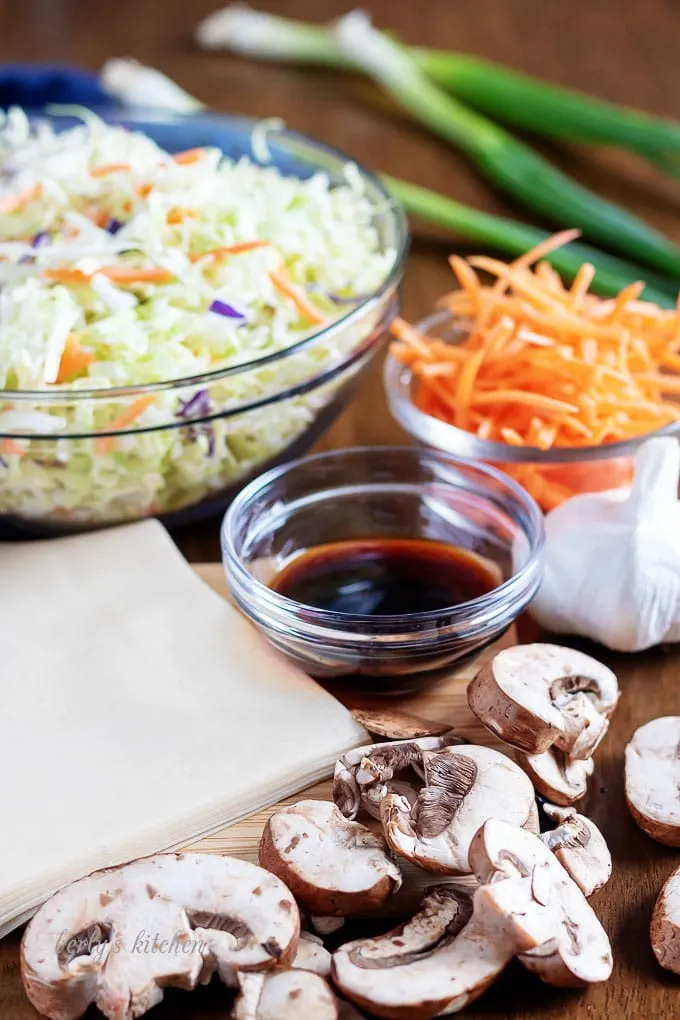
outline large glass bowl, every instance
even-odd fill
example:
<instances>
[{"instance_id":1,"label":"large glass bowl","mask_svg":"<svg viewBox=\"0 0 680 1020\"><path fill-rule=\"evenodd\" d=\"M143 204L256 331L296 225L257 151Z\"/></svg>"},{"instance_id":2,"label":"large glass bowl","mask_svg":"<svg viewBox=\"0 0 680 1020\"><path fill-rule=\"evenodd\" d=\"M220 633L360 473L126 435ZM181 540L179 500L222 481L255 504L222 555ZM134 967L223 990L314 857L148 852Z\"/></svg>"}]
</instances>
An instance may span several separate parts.
<instances>
[{"instance_id":1,"label":"large glass bowl","mask_svg":"<svg viewBox=\"0 0 680 1020\"><path fill-rule=\"evenodd\" d=\"M414 398L416 382L410 369L388 353L384 370L384 383L390 411L401 427L420 443L448 454L471 458L498 467L523 486L546 512L553 509L569 498L580 493L602 491L628 486L632 479L635 453L642 442L649 438L649 434L599 446L560 447L547 450L481 439L475 433L462 430L420 410ZM466 334L465 324L446 312L437 312L416 326L420 333L434 335L452 344L461 343ZM680 437L680 421L653 434Z\"/></svg>"},{"instance_id":2,"label":"large glass bowl","mask_svg":"<svg viewBox=\"0 0 680 1020\"><path fill-rule=\"evenodd\" d=\"M380 286L334 323L285 350L236 366L195 376L140 386L78 391L0 391L0 410L63 413L64 426L41 433L16 429L0 431L0 538L74 531L159 515L170 527L221 511L246 481L264 469L298 456L318 438L349 399L359 374L374 354L396 309L396 293L403 274L408 238L404 213L373 174L358 167L361 183L375 207L374 223L383 249L396 252ZM103 112L105 121L145 132L169 152L214 145L234 160L246 155L255 163L259 162L252 144L256 122L243 118L209 114L182 116L143 110L131 112ZM346 183L347 155L291 131L275 128L267 131L268 164L302 180L322 170L333 183ZM115 433L115 457L102 455L106 432L74 432L67 414L76 404L82 413L106 405L112 419L137 400L149 394L163 394L167 417L154 427L131 427ZM67 116L49 119L58 130L73 126L77 121ZM197 443L203 453L198 469L195 454Z\"/></svg>"}]
</instances>

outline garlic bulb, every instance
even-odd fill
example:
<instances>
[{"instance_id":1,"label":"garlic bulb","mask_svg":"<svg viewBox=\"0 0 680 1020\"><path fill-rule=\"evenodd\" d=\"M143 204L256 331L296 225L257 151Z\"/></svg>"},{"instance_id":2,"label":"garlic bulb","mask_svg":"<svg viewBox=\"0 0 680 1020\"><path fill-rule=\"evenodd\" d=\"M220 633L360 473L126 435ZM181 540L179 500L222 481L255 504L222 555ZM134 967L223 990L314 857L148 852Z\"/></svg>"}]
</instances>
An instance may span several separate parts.
<instances>
[{"instance_id":1,"label":"garlic bulb","mask_svg":"<svg viewBox=\"0 0 680 1020\"><path fill-rule=\"evenodd\" d=\"M678 500L678 477L680 470L680 444L673 438L653 438L644 443L636 454L634 480L630 489L578 495L548 514L545 521L546 535L543 582L529 610L539 624L552 632L586 636L618 651L634 652L662 643L680 640L680 504Z\"/></svg>"}]
</instances>

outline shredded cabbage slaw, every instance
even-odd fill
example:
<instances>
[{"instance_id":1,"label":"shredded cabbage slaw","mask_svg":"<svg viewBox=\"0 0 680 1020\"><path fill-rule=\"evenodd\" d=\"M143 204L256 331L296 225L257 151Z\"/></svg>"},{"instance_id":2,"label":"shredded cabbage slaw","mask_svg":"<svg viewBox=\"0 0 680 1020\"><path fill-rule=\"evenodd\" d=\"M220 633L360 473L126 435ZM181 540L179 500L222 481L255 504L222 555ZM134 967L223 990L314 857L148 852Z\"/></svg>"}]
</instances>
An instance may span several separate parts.
<instances>
[{"instance_id":1,"label":"shredded cabbage slaw","mask_svg":"<svg viewBox=\"0 0 680 1020\"><path fill-rule=\"evenodd\" d=\"M0 438L0 514L79 523L109 522L180 509L219 491L284 448L305 430L344 380L343 374L319 389L224 418L218 416L277 394L341 366L376 324L379 312L348 329L330 332L326 342L297 346L381 287L395 263L395 251L383 249L374 222L375 208L349 173L347 185L334 186L323 172L302 181L245 159L229 161L216 149L196 149L170 156L145 135L87 116L84 123L58 134L50 123L30 124L22 111L12 110L0 126ZM153 386L218 373L199 385ZM141 387L136 394L121 397L107 392L116 387ZM263 363L219 378L219 372L259 360ZM20 399L25 391L40 391L40 400ZM290 348L291 354L271 361L266 358Z\"/></svg>"}]
</instances>

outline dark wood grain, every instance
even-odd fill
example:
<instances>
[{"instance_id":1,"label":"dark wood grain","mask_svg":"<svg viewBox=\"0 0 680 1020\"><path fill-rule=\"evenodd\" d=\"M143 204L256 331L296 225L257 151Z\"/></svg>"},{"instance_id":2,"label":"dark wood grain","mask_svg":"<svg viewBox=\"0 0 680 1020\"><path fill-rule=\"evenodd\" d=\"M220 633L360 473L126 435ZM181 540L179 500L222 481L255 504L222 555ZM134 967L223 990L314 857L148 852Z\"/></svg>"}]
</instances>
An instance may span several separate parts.
<instances>
[{"instance_id":1,"label":"dark wood grain","mask_svg":"<svg viewBox=\"0 0 680 1020\"><path fill-rule=\"evenodd\" d=\"M330 142L366 163L492 211L517 213L484 185L460 157L400 117L363 81L331 73L258 65L223 56L199 54L192 42L192 29L220 0L0 0L0 58L4 60L43 60L78 63L96 70L107 57L129 55L161 68L204 101L221 110L260 116L282 115L289 125ZM680 11L676 0L550 0L373 0L368 4L378 24L396 29L411 43L453 47L487 56L513 67L660 114L680 117L680 93L677 82ZM598 754L597 774L586 807L606 834L615 858L614 878L593 901L613 941L616 963L614 978L604 986L575 994L545 987L516 966L511 968L471 1012L486 1018L662 1018L680 1015L680 981L658 969L650 950L647 931L653 901L663 881L680 856L648 840L630 821L623 798L622 752L634 728L652 717L679 712L680 654L661 652L611 660L622 681L623 697L608 738ZM680 241L679 192L636 159L619 154L553 150L551 154L578 178L627 205ZM464 244L417 228L403 298L406 315L418 318L451 283L445 255ZM387 414L381 392L380 367L377 363L366 377L358 399L326 436L323 446L398 441L402 438ZM17 934L0 942L0 1017L5 1020L32 1020L36 1015L23 996L16 965L19 939ZM158 1020L216 1020L226 1015L225 990L215 986L191 996L173 992L153 1014ZM343 0L262 0L261 6L278 13L322 20L344 12ZM192 561L218 558L217 522L208 522L177 535L181 548Z\"/></svg>"}]
</instances>

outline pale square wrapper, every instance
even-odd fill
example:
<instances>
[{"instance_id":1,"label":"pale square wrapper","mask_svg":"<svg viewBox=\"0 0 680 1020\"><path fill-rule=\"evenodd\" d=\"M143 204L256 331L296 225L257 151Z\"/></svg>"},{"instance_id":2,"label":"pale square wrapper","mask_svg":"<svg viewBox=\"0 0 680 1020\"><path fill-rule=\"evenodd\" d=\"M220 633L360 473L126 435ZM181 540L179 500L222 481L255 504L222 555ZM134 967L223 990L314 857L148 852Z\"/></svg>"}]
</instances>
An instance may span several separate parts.
<instances>
[{"instance_id":1,"label":"pale square wrapper","mask_svg":"<svg viewBox=\"0 0 680 1020\"><path fill-rule=\"evenodd\" d=\"M180 845L207 834L298 791L329 773L337 756L367 737L340 703L271 648L252 625L197 577L158 522L145 522L78 537L0 546L0 937L25 920L53 891L93 870Z\"/></svg>"}]
</instances>

